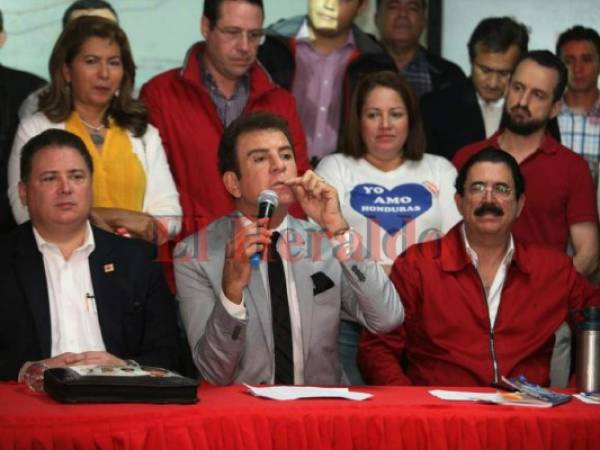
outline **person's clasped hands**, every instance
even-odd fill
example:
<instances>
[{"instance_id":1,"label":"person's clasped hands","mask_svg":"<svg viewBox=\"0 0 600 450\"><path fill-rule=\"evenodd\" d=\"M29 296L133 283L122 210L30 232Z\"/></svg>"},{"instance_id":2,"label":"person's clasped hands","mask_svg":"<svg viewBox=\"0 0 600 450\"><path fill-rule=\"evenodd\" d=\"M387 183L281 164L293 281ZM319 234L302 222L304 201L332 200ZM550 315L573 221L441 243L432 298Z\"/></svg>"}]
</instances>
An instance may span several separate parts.
<instances>
[{"instance_id":1,"label":"person's clasped hands","mask_svg":"<svg viewBox=\"0 0 600 450\"><path fill-rule=\"evenodd\" d=\"M87 365L118 366L124 366L129 365L127 361L120 359L109 353L102 351L89 351L78 353L68 352L49 358L37 361L30 361L25 363L20 370L18 378L18 383L25 383L29 388L35 392L43 392L43 380L45 369L54 368Z\"/></svg>"}]
</instances>

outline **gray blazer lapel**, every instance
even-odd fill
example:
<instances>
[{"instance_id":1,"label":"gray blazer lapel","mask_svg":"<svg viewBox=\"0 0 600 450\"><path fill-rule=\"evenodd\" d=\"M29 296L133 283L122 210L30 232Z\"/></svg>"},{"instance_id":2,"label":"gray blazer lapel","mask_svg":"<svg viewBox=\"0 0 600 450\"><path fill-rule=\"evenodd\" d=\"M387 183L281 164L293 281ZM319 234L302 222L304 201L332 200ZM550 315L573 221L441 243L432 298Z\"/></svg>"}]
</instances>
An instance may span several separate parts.
<instances>
[{"instance_id":1,"label":"gray blazer lapel","mask_svg":"<svg viewBox=\"0 0 600 450\"><path fill-rule=\"evenodd\" d=\"M258 316L264 336L270 352L274 352L273 334L271 308L266 290L262 278L260 270L255 269L252 274L251 279L246 291L249 295L249 300L246 305L249 315L254 314Z\"/></svg>"},{"instance_id":2,"label":"gray blazer lapel","mask_svg":"<svg viewBox=\"0 0 600 450\"><path fill-rule=\"evenodd\" d=\"M304 361L308 359L308 352L311 347L310 343L312 330L313 318L313 307L314 303L313 286L312 280L310 276L314 271L313 265L310 259L304 258L292 265L296 285L301 321L304 355Z\"/></svg>"},{"instance_id":3,"label":"gray blazer lapel","mask_svg":"<svg viewBox=\"0 0 600 450\"><path fill-rule=\"evenodd\" d=\"M47 283L42 255L37 248L31 225L19 233L19 241L16 247L15 272L23 289L32 314L38 336L43 357L51 357L51 322L47 287Z\"/></svg>"},{"instance_id":4,"label":"gray blazer lapel","mask_svg":"<svg viewBox=\"0 0 600 450\"><path fill-rule=\"evenodd\" d=\"M293 259L292 266L292 270L296 286L298 300L300 313L304 354L304 361L308 359L308 352L311 347L310 345L313 320L313 312L314 300L312 279L310 277L314 272L314 265L310 255L306 255L307 250L306 246L310 243L307 232L302 223L289 216L289 220L288 224L291 229L300 234L306 245L303 251L303 258Z\"/></svg>"}]
</instances>

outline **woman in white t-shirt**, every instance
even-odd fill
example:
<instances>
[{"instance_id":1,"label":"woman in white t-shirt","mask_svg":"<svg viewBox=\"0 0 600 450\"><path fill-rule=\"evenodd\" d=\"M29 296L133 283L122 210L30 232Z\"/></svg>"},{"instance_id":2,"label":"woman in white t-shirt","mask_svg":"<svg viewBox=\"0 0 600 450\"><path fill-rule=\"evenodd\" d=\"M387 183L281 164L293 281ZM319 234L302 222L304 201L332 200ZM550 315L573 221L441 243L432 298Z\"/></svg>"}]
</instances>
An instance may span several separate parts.
<instances>
[{"instance_id":1,"label":"woman in white t-shirt","mask_svg":"<svg viewBox=\"0 0 600 450\"><path fill-rule=\"evenodd\" d=\"M460 217L454 201L456 171L453 165L442 157L424 153L425 139L416 98L406 81L396 73L387 71L370 74L359 82L353 96L349 120L344 136L340 140L338 152L322 159L316 171L338 190L342 211L349 224L361 237L370 257L381 264L389 271L396 257L413 244L440 237L459 221ZM343 366L352 383L360 383L355 362L359 325L342 320L340 339L340 354Z\"/></svg>"},{"instance_id":2,"label":"woman in white t-shirt","mask_svg":"<svg viewBox=\"0 0 600 450\"><path fill-rule=\"evenodd\" d=\"M398 74L391 72L379 72L369 75L359 82L353 97L349 120L345 134L340 140L339 152L325 157L315 170L338 190L343 213L352 228L359 233L372 258L389 268L397 256L413 244L441 236L461 219L454 201L456 169L446 158L424 153L425 140L416 100L407 82Z\"/></svg>"}]
</instances>

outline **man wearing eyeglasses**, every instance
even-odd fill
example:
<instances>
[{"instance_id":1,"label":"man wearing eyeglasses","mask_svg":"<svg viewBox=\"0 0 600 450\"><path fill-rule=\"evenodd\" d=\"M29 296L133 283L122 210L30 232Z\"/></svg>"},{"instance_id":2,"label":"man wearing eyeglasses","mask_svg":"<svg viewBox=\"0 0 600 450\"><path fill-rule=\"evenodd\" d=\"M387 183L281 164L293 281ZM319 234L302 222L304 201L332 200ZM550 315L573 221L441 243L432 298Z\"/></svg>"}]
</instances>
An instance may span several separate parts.
<instances>
[{"instance_id":1,"label":"man wearing eyeglasses","mask_svg":"<svg viewBox=\"0 0 600 450\"><path fill-rule=\"evenodd\" d=\"M549 385L550 362L555 332L566 319L569 310L600 304L600 288L592 285L576 270L570 258L560 251L547 247L524 244L513 232L515 223L527 204L525 195L527 183L516 160L508 153L494 147L486 147L469 158L461 168L455 183L455 200L463 220L439 240L414 245L396 259L391 276L405 307L405 321L401 327L389 334L377 336L365 331L360 342L359 365L366 380L372 384L404 384L450 386L484 386L497 385L503 375L509 377L524 375L532 382L542 385Z\"/></svg>"},{"instance_id":2,"label":"man wearing eyeglasses","mask_svg":"<svg viewBox=\"0 0 600 450\"><path fill-rule=\"evenodd\" d=\"M492 135L499 127L504 101L504 97L512 71L517 61L528 49L528 32L526 26L508 17L490 17L481 21L474 30L467 45L471 64L471 73L469 78L440 91L435 91L423 96L421 100L423 119L427 140L427 152L443 156L451 160L455 153L464 146L484 139Z\"/></svg>"},{"instance_id":3,"label":"man wearing eyeglasses","mask_svg":"<svg viewBox=\"0 0 600 450\"><path fill-rule=\"evenodd\" d=\"M585 276L591 276L598 266L598 218L593 180L585 160L555 140L546 130L549 119L555 118L560 109L560 101L567 82L567 69L557 56L546 50L528 52L517 65L509 83L500 131L486 140L475 143L461 149L454 157L453 162L459 169L470 156L482 149L490 146L508 151L519 163L527 184L527 204L513 228L514 236L526 243L550 246L557 250L571 254L576 270ZM566 385L570 368L570 339L568 327L563 326L557 338L557 347L553 356L552 373L553 384Z\"/></svg>"},{"instance_id":4,"label":"man wearing eyeglasses","mask_svg":"<svg viewBox=\"0 0 600 450\"><path fill-rule=\"evenodd\" d=\"M143 86L141 96L149 107L151 122L158 127L178 189L184 214L182 236L188 235L215 219L231 213L235 207L222 182L217 167L217 151L219 141L225 127L242 114L259 110L266 110L284 117L288 122L292 133L299 172L303 173L309 167L303 130L296 112L295 102L291 94L275 85L264 70L256 62L257 51L264 39L263 25L264 13L262 0L205 0L200 26L205 41L193 45L188 52L182 68L170 70L155 77Z\"/></svg>"}]
</instances>

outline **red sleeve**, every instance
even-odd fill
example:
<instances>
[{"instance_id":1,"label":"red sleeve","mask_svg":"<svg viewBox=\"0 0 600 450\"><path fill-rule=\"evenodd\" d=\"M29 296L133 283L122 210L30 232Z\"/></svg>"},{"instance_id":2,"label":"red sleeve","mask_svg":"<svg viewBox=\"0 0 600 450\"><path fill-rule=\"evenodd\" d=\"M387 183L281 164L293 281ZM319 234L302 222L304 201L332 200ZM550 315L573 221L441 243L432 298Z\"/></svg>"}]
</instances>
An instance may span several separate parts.
<instances>
[{"instance_id":1,"label":"red sleeve","mask_svg":"<svg viewBox=\"0 0 600 450\"><path fill-rule=\"evenodd\" d=\"M569 225L585 222L598 222L598 216L596 200L596 194L591 174L587 163L583 158L578 155L570 155L572 159L569 172L569 199L567 203L567 220Z\"/></svg>"},{"instance_id":2,"label":"red sleeve","mask_svg":"<svg viewBox=\"0 0 600 450\"><path fill-rule=\"evenodd\" d=\"M292 136L295 152L296 163L298 171L298 175L302 175L306 170L311 169L311 167L308 156L306 140L304 131L301 122L297 113L295 99L289 94L290 104L288 108L286 108L286 119L288 122L290 132Z\"/></svg>"},{"instance_id":3,"label":"red sleeve","mask_svg":"<svg viewBox=\"0 0 600 450\"><path fill-rule=\"evenodd\" d=\"M404 348L405 338L405 332L402 326L394 331L384 335L377 335L366 330L362 332L359 343L358 360L358 366L366 383L373 385L412 385L411 381L404 373L400 365L400 359Z\"/></svg>"},{"instance_id":4,"label":"red sleeve","mask_svg":"<svg viewBox=\"0 0 600 450\"><path fill-rule=\"evenodd\" d=\"M166 140L167 136L162 134L163 125L160 114L161 108L156 100L156 96L152 95L151 88L148 88L148 84L144 84L140 92L140 99L144 102L148 109L149 117L149 122L158 129L161 136L161 140L163 145L165 149L169 149L169 145Z\"/></svg>"},{"instance_id":5,"label":"red sleeve","mask_svg":"<svg viewBox=\"0 0 600 450\"><path fill-rule=\"evenodd\" d=\"M417 283L411 282L415 275L410 274L416 269L415 260L411 261L409 255L415 253L409 251L396 259L390 277L399 294L405 310L405 317L404 324L390 333L377 335L364 330L359 341L358 366L366 382L373 385L412 385L412 381L404 372L401 366L401 362L406 342L406 330L405 325L409 324L414 316L415 304L420 296L420 290Z\"/></svg>"},{"instance_id":6,"label":"red sleeve","mask_svg":"<svg viewBox=\"0 0 600 450\"><path fill-rule=\"evenodd\" d=\"M569 267L568 268L569 273L568 277L569 293L569 310L576 310L590 306L600 306L600 286L591 284L585 277L578 273L572 263L570 258L567 258Z\"/></svg>"}]
</instances>

